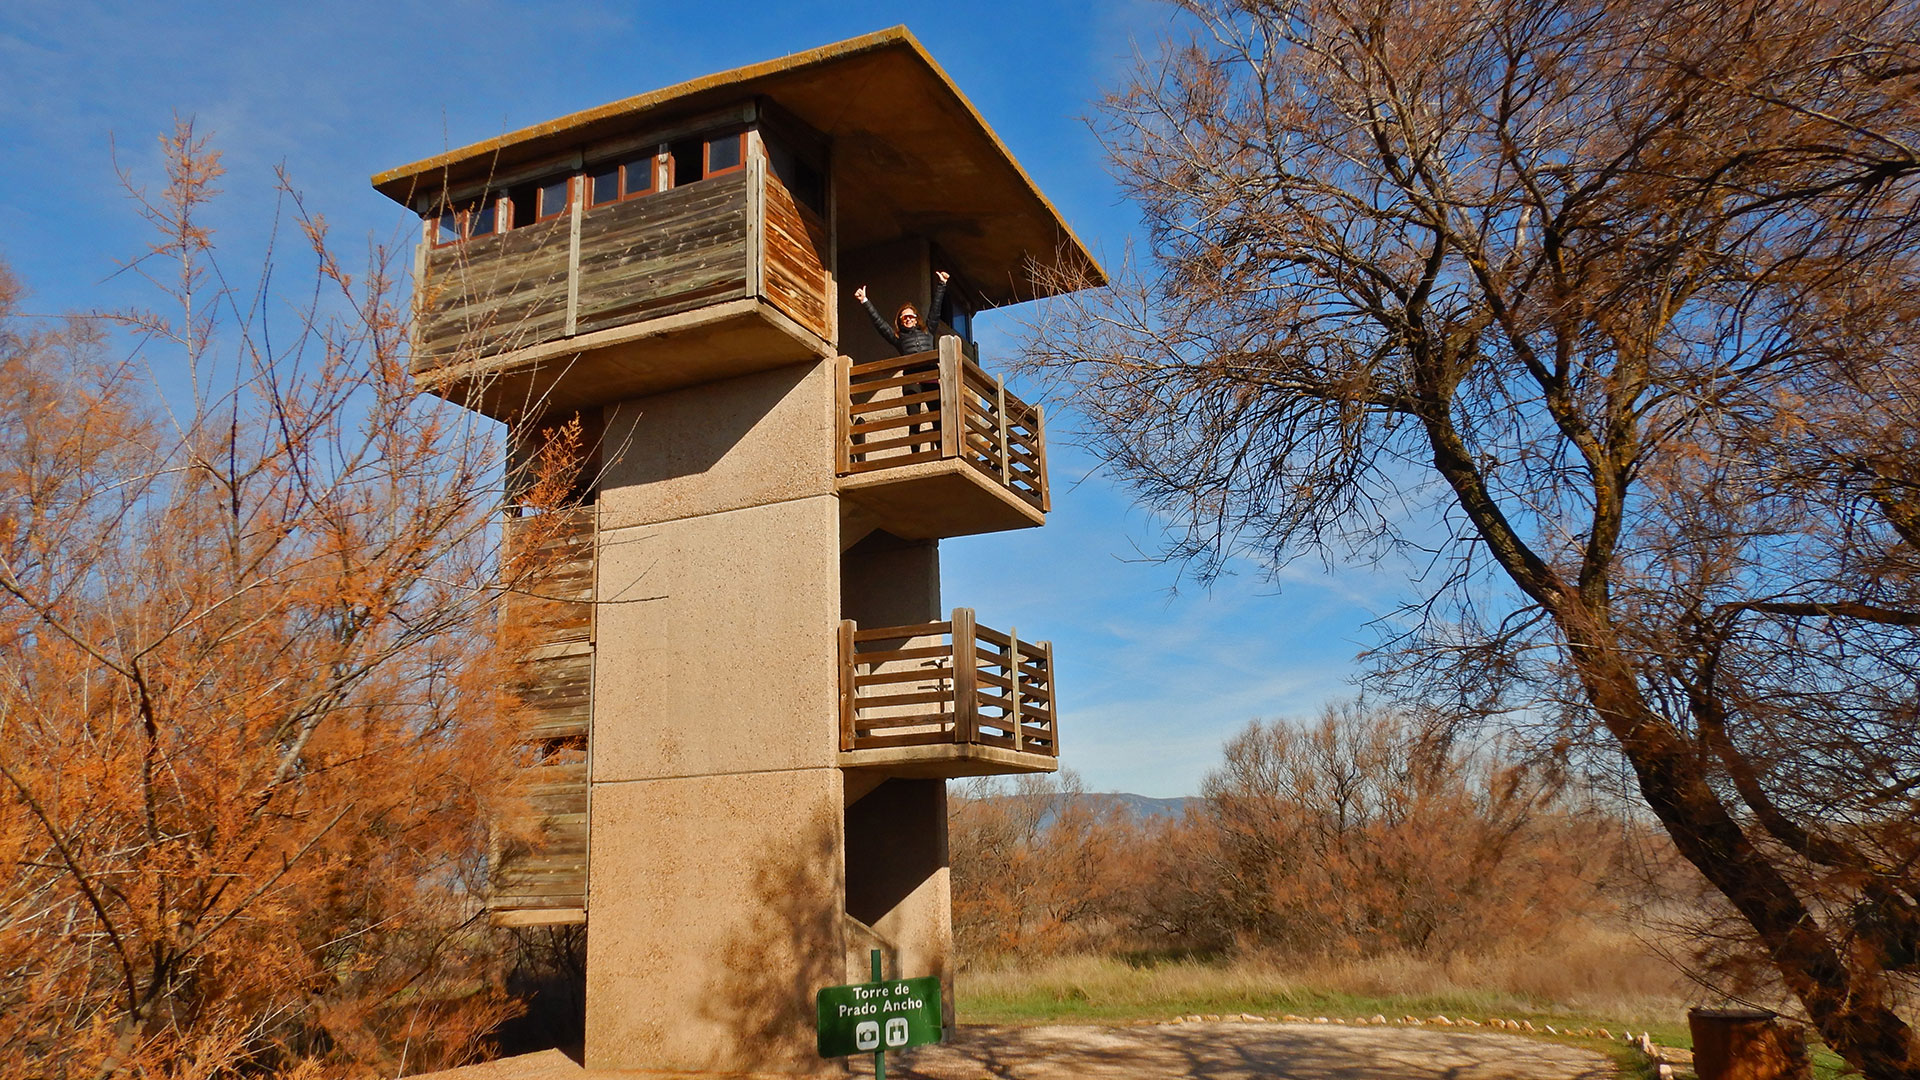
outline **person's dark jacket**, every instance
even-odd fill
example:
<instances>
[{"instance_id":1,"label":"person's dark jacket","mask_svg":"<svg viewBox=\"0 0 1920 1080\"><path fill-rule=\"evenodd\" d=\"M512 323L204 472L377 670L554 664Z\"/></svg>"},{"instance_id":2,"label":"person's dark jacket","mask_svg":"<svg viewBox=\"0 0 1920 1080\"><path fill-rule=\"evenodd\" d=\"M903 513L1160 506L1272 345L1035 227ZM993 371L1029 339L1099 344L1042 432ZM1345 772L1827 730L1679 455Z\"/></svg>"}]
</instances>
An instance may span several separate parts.
<instances>
[{"instance_id":1,"label":"person's dark jacket","mask_svg":"<svg viewBox=\"0 0 1920 1080\"><path fill-rule=\"evenodd\" d=\"M937 340L931 329L933 321L942 307L946 283L936 278L933 286L932 299L928 313L921 313L918 328L897 334L892 325L870 300L861 301L877 332L901 355L932 351L937 348Z\"/></svg>"}]
</instances>

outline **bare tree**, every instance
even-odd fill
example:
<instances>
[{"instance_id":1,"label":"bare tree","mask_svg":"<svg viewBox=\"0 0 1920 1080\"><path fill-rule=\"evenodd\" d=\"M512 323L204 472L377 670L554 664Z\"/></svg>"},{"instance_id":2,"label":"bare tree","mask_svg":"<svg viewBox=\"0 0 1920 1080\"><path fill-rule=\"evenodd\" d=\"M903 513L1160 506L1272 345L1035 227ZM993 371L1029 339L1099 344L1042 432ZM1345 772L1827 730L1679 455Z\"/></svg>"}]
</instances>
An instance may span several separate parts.
<instances>
[{"instance_id":1,"label":"bare tree","mask_svg":"<svg viewBox=\"0 0 1920 1080\"><path fill-rule=\"evenodd\" d=\"M1758 949L1829 1044L1869 1077L1920 1077L1920 1046L1910 1025L1920 953L1920 298L1920 16L1909 2L1737 0L1184 0L1195 34L1144 63L1101 110L1112 161L1147 220L1152 261L1109 293L1059 305L1031 342L1032 364L1073 381L1097 446L1146 501L1187 524L1169 550L1210 574L1249 549L1270 559L1405 546L1433 553L1415 629L1394 640L1386 673L1491 715L1556 718L1566 738L1601 733L1681 852L1740 915Z\"/></svg>"}]
</instances>

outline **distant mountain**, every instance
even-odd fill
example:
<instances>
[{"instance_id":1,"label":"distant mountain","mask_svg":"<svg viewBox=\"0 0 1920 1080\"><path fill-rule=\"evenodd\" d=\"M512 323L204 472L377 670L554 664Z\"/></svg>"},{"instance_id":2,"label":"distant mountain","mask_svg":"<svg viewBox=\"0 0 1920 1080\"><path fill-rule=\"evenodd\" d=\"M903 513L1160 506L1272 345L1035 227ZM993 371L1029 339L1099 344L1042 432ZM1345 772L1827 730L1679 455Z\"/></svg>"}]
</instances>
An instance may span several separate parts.
<instances>
[{"instance_id":1,"label":"distant mountain","mask_svg":"<svg viewBox=\"0 0 1920 1080\"><path fill-rule=\"evenodd\" d=\"M1129 793L1087 793L1080 797L1103 807L1112 807L1139 822L1157 818L1179 818L1185 814L1188 807L1198 801L1195 797L1154 798Z\"/></svg>"},{"instance_id":2,"label":"distant mountain","mask_svg":"<svg viewBox=\"0 0 1920 1080\"><path fill-rule=\"evenodd\" d=\"M1184 815L1190 805L1196 805L1200 800L1194 797L1154 798L1130 793L1083 793L1077 797L1097 811L1104 811L1122 815L1136 823L1159 819L1177 819ZM1016 794L995 794L985 796L990 801L1024 798ZM1051 823L1055 813L1050 808L1039 818L1042 827Z\"/></svg>"}]
</instances>

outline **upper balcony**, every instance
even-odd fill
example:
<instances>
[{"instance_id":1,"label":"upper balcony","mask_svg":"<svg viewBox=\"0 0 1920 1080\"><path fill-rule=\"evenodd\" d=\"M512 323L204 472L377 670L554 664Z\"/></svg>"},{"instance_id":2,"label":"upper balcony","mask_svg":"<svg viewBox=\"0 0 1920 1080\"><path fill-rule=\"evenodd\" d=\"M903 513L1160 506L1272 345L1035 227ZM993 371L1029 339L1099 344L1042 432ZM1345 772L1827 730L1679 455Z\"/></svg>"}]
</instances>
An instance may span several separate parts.
<instances>
[{"instance_id":1,"label":"upper balcony","mask_svg":"<svg viewBox=\"0 0 1920 1080\"><path fill-rule=\"evenodd\" d=\"M906 539L933 539L1042 525L1050 506L1042 410L1007 391L1001 379L984 373L958 337L944 336L935 351L857 364L840 357L838 427L838 491L873 519L874 526Z\"/></svg>"},{"instance_id":2,"label":"upper balcony","mask_svg":"<svg viewBox=\"0 0 1920 1080\"><path fill-rule=\"evenodd\" d=\"M412 373L424 388L499 417L565 411L832 354L834 333L828 266L832 256L821 177L749 129L630 148L626 156L489 188L429 221L417 266Z\"/></svg>"},{"instance_id":3,"label":"upper balcony","mask_svg":"<svg viewBox=\"0 0 1920 1080\"><path fill-rule=\"evenodd\" d=\"M853 620L841 623L841 767L874 770L891 776L952 777L1055 771L1059 756L1051 643L1022 641L1015 630L1002 633L977 625L972 609L957 608L949 621L861 630Z\"/></svg>"}]
</instances>

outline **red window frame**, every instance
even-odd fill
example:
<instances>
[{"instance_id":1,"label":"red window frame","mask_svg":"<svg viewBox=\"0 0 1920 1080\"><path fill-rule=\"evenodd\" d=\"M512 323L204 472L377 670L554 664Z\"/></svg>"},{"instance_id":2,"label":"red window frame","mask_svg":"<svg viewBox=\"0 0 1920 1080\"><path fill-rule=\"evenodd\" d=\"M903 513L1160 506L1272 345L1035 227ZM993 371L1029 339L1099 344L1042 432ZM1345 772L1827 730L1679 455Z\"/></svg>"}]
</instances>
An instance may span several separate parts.
<instances>
[{"instance_id":1,"label":"red window frame","mask_svg":"<svg viewBox=\"0 0 1920 1080\"><path fill-rule=\"evenodd\" d=\"M744 170L747 162L746 132L743 130L733 134L711 137L703 140L702 151L702 179L710 178ZM737 140L738 152L738 164L718 170L712 168L712 145L729 138Z\"/></svg>"},{"instance_id":2,"label":"red window frame","mask_svg":"<svg viewBox=\"0 0 1920 1080\"><path fill-rule=\"evenodd\" d=\"M474 235L471 231L474 216L485 204L492 203L493 228L483 235L494 235L508 230L507 220L511 214L511 204L503 195L480 200L461 208L443 211L427 219L432 243L435 248L444 248L472 239ZM444 240L439 236L440 224L448 215L452 215L456 223L455 238Z\"/></svg>"},{"instance_id":3,"label":"red window frame","mask_svg":"<svg viewBox=\"0 0 1920 1080\"><path fill-rule=\"evenodd\" d=\"M568 175L562 178L565 186L565 194L560 208L549 212L544 204L545 193L555 184L551 182L536 184L536 222L548 221L565 215L571 210L576 194L576 184L579 178L573 175Z\"/></svg>"},{"instance_id":4,"label":"red window frame","mask_svg":"<svg viewBox=\"0 0 1920 1080\"><path fill-rule=\"evenodd\" d=\"M587 169L580 174L579 181L583 186L583 201L586 208L590 209L608 205L620 201L620 191L623 178L621 167L617 164L610 167L614 178L612 198L605 200L595 200L595 179L607 170L602 166L597 166Z\"/></svg>"},{"instance_id":5,"label":"red window frame","mask_svg":"<svg viewBox=\"0 0 1920 1080\"><path fill-rule=\"evenodd\" d=\"M659 169L657 159L657 151L650 151L643 156L623 161L619 167L620 176L618 202L657 193ZM636 167L644 168L646 177L646 187L635 189L629 185L629 176Z\"/></svg>"}]
</instances>

